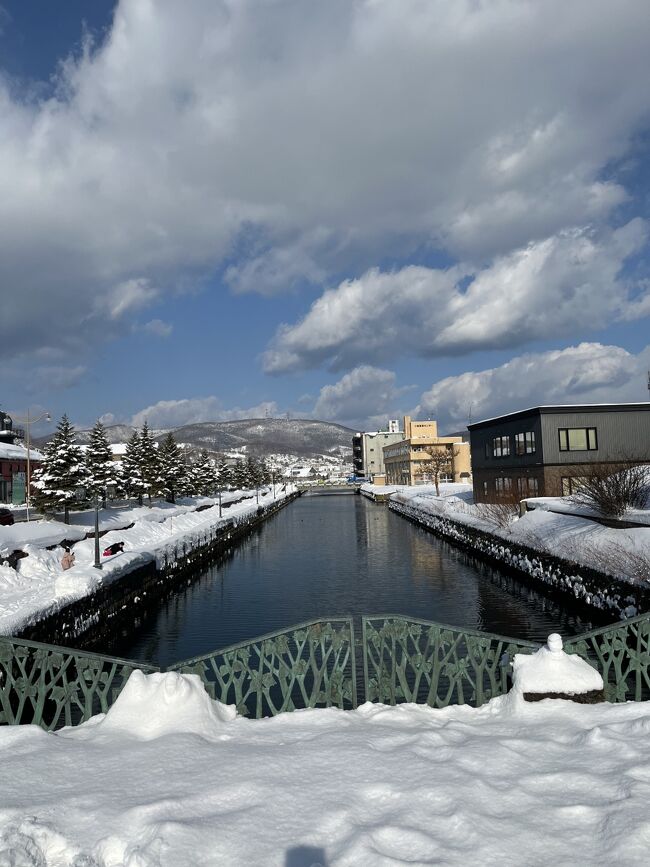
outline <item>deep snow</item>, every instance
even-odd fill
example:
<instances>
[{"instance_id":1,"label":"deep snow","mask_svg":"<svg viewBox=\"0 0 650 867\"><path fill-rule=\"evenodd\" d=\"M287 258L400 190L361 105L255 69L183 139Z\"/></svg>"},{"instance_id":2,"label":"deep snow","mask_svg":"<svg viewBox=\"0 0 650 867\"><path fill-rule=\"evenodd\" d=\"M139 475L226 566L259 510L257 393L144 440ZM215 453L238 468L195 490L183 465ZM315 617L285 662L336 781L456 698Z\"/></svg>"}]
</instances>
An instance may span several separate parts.
<instances>
[{"instance_id":1,"label":"deep snow","mask_svg":"<svg viewBox=\"0 0 650 867\"><path fill-rule=\"evenodd\" d=\"M0 864L24 867L186 867L258 865L284 867L411 864L480 865L646 865L650 843L650 706L646 703L586 706L554 700L525 704L516 690L476 710L464 705L438 710L410 704L393 707L365 704L356 711L306 710L258 721L236 717L232 709L210 701L197 676L135 673L110 711L80 727L51 734L32 726L0 728Z\"/></svg>"}]
</instances>

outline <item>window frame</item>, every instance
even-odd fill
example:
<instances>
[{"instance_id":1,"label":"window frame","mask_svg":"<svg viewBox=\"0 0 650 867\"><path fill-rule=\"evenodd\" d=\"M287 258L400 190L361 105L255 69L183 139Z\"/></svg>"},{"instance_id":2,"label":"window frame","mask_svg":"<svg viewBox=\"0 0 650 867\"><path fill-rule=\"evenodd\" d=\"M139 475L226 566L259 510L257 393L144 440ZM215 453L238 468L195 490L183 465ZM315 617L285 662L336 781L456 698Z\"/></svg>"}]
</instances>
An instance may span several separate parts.
<instances>
[{"instance_id":1,"label":"window frame","mask_svg":"<svg viewBox=\"0 0 650 867\"><path fill-rule=\"evenodd\" d=\"M558 428L558 443L560 452L575 452L598 451L598 435L596 427L577 427L575 428ZM570 432L584 432L586 448L581 448L571 447L570 436Z\"/></svg>"},{"instance_id":2,"label":"window frame","mask_svg":"<svg viewBox=\"0 0 650 867\"><path fill-rule=\"evenodd\" d=\"M492 438L491 442L492 454L492 458L502 458L511 456L510 439L510 435L500 435ZM506 449L504 452L504 442L506 445ZM497 440L499 444L497 447Z\"/></svg>"}]
</instances>

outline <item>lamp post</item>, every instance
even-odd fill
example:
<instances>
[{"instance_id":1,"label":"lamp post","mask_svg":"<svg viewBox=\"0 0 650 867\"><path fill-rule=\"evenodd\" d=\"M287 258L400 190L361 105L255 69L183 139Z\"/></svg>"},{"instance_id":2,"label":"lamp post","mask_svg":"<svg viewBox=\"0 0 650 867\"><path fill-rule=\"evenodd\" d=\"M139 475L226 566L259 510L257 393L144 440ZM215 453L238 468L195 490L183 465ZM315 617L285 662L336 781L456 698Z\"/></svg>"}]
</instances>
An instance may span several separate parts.
<instances>
[{"instance_id":1,"label":"lamp post","mask_svg":"<svg viewBox=\"0 0 650 867\"><path fill-rule=\"evenodd\" d=\"M275 474L273 469L271 472L271 477L273 496L273 500L275 500L276 493L275 492Z\"/></svg>"},{"instance_id":2,"label":"lamp post","mask_svg":"<svg viewBox=\"0 0 650 867\"><path fill-rule=\"evenodd\" d=\"M99 531L99 514L100 496L98 492L95 495L95 528L94 551L95 562L93 567L102 570L102 564L100 558Z\"/></svg>"},{"instance_id":3,"label":"lamp post","mask_svg":"<svg viewBox=\"0 0 650 867\"><path fill-rule=\"evenodd\" d=\"M30 521L30 511L31 463L30 455L31 451L31 436L30 429L31 425L43 420L51 421L51 416L49 411L45 411L35 418L31 418L30 411L28 407L26 418L20 418L12 415L12 419L25 426L26 431L27 466L26 489L26 505L27 521Z\"/></svg>"},{"instance_id":4,"label":"lamp post","mask_svg":"<svg viewBox=\"0 0 650 867\"><path fill-rule=\"evenodd\" d=\"M222 490L220 486L218 489L219 516L220 519L222 516Z\"/></svg>"}]
</instances>

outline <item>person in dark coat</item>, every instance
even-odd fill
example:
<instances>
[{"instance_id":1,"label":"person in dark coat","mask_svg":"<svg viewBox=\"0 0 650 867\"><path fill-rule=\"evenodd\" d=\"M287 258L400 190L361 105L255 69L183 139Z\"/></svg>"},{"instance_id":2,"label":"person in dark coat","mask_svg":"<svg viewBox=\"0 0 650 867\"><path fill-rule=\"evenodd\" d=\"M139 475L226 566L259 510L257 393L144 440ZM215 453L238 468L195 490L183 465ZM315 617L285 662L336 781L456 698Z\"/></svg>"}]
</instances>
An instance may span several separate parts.
<instances>
[{"instance_id":1,"label":"person in dark coat","mask_svg":"<svg viewBox=\"0 0 650 867\"><path fill-rule=\"evenodd\" d=\"M122 553L124 550L124 542L116 542L107 547L103 552L104 557L112 556L118 553Z\"/></svg>"}]
</instances>

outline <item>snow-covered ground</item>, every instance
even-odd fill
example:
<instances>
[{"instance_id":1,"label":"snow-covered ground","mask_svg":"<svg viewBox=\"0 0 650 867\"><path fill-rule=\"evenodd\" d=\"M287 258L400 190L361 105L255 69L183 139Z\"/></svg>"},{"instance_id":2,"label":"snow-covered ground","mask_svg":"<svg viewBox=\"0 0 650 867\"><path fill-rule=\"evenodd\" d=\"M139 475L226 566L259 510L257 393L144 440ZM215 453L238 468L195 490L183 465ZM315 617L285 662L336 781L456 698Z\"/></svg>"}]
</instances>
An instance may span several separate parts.
<instances>
[{"instance_id":1,"label":"snow-covered ground","mask_svg":"<svg viewBox=\"0 0 650 867\"><path fill-rule=\"evenodd\" d=\"M94 539L84 539L87 528L82 522L83 514L78 525L67 525L56 522L33 522L0 528L11 532L0 536L0 560L8 538L12 546L20 548L29 555L19 560L16 569L0 564L0 634L16 634L26 626L60 609L70 602L88 595L101 584L111 583L126 573L152 560L162 565L166 557L173 563L176 550L180 552L184 544L188 552L206 542L208 534L230 519L242 519L254 514L258 506L255 497L231 505L220 520L216 505L198 512L197 505L209 505L216 501L208 498L193 498L174 506L159 503L152 509L135 507L130 510L118 510L118 517L104 516L103 526L112 526L116 523L129 529L112 529L99 540L102 551L114 542L124 542L124 553L102 558L102 571L94 568ZM75 539L75 531L79 540L73 547L76 565L64 572L61 565L62 549L45 550L46 545L55 544L62 539ZM273 501L272 491L260 491L260 505L267 505ZM276 499L284 498L294 490L288 485L286 492L276 489ZM247 492L234 492L231 499L237 499Z\"/></svg>"},{"instance_id":2,"label":"snow-covered ground","mask_svg":"<svg viewBox=\"0 0 650 867\"><path fill-rule=\"evenodd\" d=\"M365 491L372 494L387 494L416 492L418 496L436 496L436 490L435 485L431 484L413 486L393 485L377 485L369 483L364 483L360 488L361 492ZM472 502L472 485L464 483L440 483L440 496L444 498L452 496L460 496Z\"/></svg>"},{"instance_id":3,"label":"snow-covered ground","mask_svg":"<svg viewBox=\"0 0 650 867\"><path fill-rule=\"evenodd\" d=\"M489 508L480 504L474 504L469 486L441 485L441 497L436 497L433 486L402 487L390 498L417 509L424 513L446 518L500 536L505 540L513 542L632 581L650 581L650 526L626 529L609 528L574 514L562 514L542 508L527 512L521 517L513 514L511 523L506 527L499 526ZM380 486L365 486L382 493L386 489ZM650 513L646 513L650 524Z\"/></svg>"},{"instance_id":4,"label":"snow-covered ground","mask_svg":"<svg viewBox=\"0 0 650 867\"><path fill-rule=\"evenodd\" d=\"M527 704L513 691L476 710L464 705L438 710L410 704L393 707L365 704L356 711L306 710L257 721L235 716L234 709L210 701L197 677L166 674L146 676L137 671L109 712L82 726L52 734L32 726L0 727L0 864L27 867L256 867L379 867L398 864L491 865L647 865L650 842L650 704L642 703L585 706L555 699Z\"/></svg>"}]
</instances>

